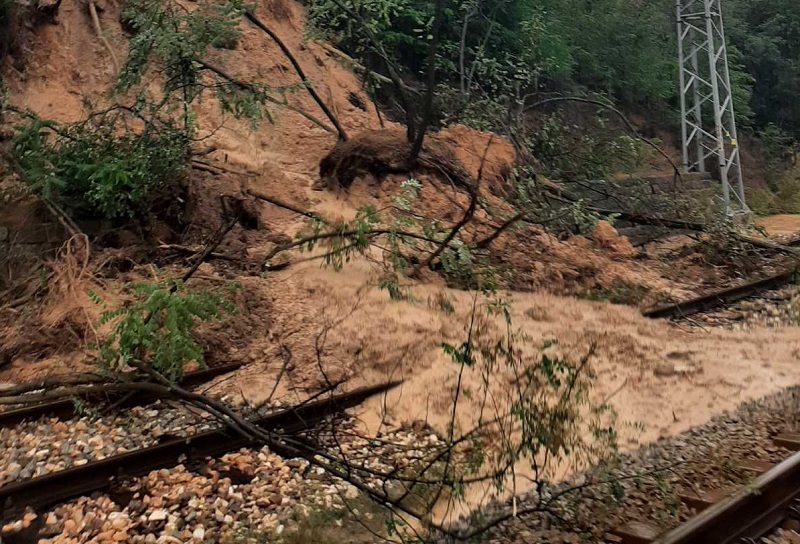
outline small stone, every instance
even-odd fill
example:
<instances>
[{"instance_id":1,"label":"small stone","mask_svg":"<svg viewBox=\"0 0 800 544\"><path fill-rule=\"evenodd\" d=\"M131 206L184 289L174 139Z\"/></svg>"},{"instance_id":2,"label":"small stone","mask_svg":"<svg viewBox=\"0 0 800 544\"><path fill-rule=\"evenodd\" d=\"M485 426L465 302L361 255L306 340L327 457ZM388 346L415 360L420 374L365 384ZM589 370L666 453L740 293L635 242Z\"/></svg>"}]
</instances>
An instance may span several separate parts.
<instances>
[{"instance_id":1,"label":"small stone","mask_svg":"<svg viewBox=\"0 0 800 544\"><path fill-rule=\"evenodd\" d=\"M161 521L166 520L168 516L168 512L162 509L159 509L152 511L148 518L148 521Z\"/></svg>"},{"instance_id":2,"label":"small stone","mask_svg":"<svg viewBox=\"0 0 800 544\"><path fill-rule=\"evenodd\" d=\"M197 541L202 541L205 535L205 531L204 527L200 526L196 527L198 528L195 528L192 534L192 538Z\"/></svg>"},{"instance_id":3,"label":"small stone","mask_svg":"<svg viewBox=\"0 0 800 544\"><path fill-rule=\"evenodd\" d=\"M67 519L64 523L63 529L66 534L70 536L75 536L78 531L78 524L72 519Z\"/></svg>"}]
</instances>

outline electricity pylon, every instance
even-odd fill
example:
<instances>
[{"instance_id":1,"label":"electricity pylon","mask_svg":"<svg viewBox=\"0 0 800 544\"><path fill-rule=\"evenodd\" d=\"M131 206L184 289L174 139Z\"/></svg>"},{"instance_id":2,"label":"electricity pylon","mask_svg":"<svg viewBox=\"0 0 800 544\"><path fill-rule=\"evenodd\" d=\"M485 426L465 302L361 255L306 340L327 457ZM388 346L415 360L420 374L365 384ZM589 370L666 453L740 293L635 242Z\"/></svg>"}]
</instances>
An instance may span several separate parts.
<instances>
[{"instance_id":1,"label":"electricity pylon","mask_svg":"<svg viewBox=\"0 0 800 544\"><path fill-rule=\"evenodd\" d=\"M716 158L719 169L725 213L729 215L749 212L745 199L725 38L721 9L721 0L676 0L682 137L682 164L684 172L706 172L706 159ZM732 208L731 193L734 197Z\"/></svg>"}]
</instances>

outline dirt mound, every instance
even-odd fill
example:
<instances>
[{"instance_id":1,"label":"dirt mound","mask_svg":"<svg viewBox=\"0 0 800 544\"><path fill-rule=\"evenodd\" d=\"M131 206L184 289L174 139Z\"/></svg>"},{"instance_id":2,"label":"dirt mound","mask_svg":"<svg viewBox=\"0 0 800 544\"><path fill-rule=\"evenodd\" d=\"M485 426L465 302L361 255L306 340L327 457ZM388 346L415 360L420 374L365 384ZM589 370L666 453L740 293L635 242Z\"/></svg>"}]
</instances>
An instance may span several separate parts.
<instances>
[{"instance_id":1,"label":"dirt mound","mask_svg":"<svg viewBox=\"0 0 800 544\"><path fill-rule=\"evenodd\" d=\"M621 236L615 228L611 224L606 221L599 221L592 231L592 239L615 256L629 258L634 256L638 253L625 236Z\"/></svg>"},{"instance_id":2,"label":"dirt mound","mask_svg":"<svg viewBox=\"0 0 800 544\"><path fill-rule=\"evenodd\" d=\"M456 124L448 126L431 137L435 140L446 145L453 151L455 157L467 170L473 178L482 182L487 182L489 191L494 195L500 197L508 196L508 188L505 183L514 165L516 158L516 152L512 144L506 139L493 133L476 131L463 125Z\"/></svg>"}]
</instances>

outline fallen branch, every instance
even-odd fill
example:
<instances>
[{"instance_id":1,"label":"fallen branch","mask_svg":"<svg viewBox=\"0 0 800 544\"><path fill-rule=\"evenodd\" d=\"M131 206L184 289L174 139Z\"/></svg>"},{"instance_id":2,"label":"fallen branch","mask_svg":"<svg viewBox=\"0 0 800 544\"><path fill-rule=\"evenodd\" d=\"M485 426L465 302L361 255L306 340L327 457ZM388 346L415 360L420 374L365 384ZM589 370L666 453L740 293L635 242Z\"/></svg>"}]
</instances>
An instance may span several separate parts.
<instances>
[{"instance_id":1,"label":"fallen branch","mask_svg":"<svg viewBox=\"0 0 800 544\"><path fill-rule=\"evenodd\" d=\"M337 134L337 130L327 125L312 115L297 107L290 105L285 99L281 101L267 94L261 94L265 100L272 103L299 114L316 125L333 134ZM198 61L198 64L203 68L215 74L225 80L241 89L245 89L254 92L258 91L254 85L237 79L218 67L210 64L204 61Z\"/></svg>"},{"instance_id":2,"label":"fallen branch","mask_svg":"<svg viewBox=\"0 0 800 544\"><path fill-rule=\"evenodd\" d=\"M252 11L246 11L245 16L249 21L269 36L270 36L290 62L310 95L319 106L334 126L338 134L340 140L347 141L348 137L347 134L335 115L320 97L316 91L297 60L291 51L277 35L259 19L255 15Z\"/></svg>"},{"instance_id":3,"label":"fallen branch","mask_svg":"<svg viewBox=\"0 0 800 544\"><path fill-rule=\"evenodd\" d=\"M187 255L196 256L201 251L190 247L174 244L160 244L157 249L168 251L175 251ZM216 252L211 252L207 258L210 259L214 259L230 261L238 261L242 260L236 257Z\"/></svg>"},{"instance_id":4,"label":"fallen branch","mask_svg":"<svg viewBox=\"0 0 800 544\"><path fill-rule=\"evenodd\" d=\"M276 206L320 222L324 224L331 224L327 220L315 213L310 211L304 210L300 208L273 197L252 189L248 189L247 193L256 198L270 203Z\"/></svg>"}]
</instances>

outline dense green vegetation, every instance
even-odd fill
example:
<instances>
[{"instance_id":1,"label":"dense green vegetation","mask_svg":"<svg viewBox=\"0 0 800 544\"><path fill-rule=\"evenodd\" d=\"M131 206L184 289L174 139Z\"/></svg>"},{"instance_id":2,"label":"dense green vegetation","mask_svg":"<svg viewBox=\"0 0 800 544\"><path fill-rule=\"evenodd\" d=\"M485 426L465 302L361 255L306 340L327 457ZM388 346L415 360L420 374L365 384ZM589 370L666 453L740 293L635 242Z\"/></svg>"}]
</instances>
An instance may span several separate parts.
<instances>
[{"instance_id":1,"label":"dense green vegetation","mask_svg":"<svg viewBox=\"0 0 800 544\"><path fill-rule=\"evenodd\" d=\"M598 92L629 108L674 113L677 104L676 89L677 72L673 1L663 0L644 2L632 0L443 0L443 19L437 53L437 77L465 95L498 98L510 95L520 98L550 92ZM800 86L800 6L792 0L724 0L723 7L729 34L732 80L740 123L760 131L772 126L794 138L800 137L800 103L795 96ZM408 75L421 76L426 70L425 62L436 3L429 0L307 0L313 27L378 72L385 73L387 63L397 63ZM394 52L394 59L384 58L369 39L370 35L378 38L386 51ZM344 11L343 6L360 13L362 20L355 20Z\"/></svg>"}]
</instances>

